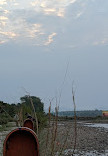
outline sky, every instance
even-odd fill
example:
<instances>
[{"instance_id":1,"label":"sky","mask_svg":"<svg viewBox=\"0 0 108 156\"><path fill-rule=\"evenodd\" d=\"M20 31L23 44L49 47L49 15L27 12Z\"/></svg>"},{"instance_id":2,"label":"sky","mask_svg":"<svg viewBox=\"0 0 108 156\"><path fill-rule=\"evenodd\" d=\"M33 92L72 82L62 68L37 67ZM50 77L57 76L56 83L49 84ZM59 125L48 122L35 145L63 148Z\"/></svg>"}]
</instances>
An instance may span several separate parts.
<instances>
[{"instance_id":1,"label":"sky","mask_svg":"<svg viewBox=\"0 0 108 156\"><path fill-rule=\"evenodd\" d=\"M78 110L91 110L95 109L108 110L108 34L108 0L36 0L0 0L0 100L9 103L18 103L21 97L29 93L34 96L40 97L44 105L45 112L47 111L51 100L53 111L57 103L59 106L59 111L68 111L73 110L72 89L73 88L75 96L76 108Z\"/></svg>"}]
</instances>

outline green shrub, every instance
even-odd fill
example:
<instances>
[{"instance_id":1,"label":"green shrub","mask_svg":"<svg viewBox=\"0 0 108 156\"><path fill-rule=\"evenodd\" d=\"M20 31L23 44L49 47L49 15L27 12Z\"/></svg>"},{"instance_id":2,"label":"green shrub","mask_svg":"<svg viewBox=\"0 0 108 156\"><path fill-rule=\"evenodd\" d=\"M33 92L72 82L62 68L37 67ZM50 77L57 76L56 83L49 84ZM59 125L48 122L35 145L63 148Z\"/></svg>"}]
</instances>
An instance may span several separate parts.
<instances>
[{"instance_id":1,"label":"green shrub","mask_svg":"<svg viewBox=\"0 0 108 156\"><path fill-rule=\"evenodd\" d=\"M10 116L8 114L4 113L0 113L0 125L6 124L10 121L12 120Z\"/></svg>"}]
</instances>

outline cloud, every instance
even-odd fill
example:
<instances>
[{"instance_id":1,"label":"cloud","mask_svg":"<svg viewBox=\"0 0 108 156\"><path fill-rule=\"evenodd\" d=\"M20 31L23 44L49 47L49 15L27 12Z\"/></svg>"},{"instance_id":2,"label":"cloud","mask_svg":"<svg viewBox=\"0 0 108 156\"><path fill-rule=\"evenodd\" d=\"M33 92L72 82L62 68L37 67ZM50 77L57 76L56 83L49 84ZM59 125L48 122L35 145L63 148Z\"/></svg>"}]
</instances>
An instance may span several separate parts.
<instances>
[{"instance_id":1,"label":"cloud","mask_svg":"<svg viewBox=\"0 0 108 156\"><path fill-rule=\"evenodd\" d=\"M75 3L77 1L75 0L71 0L70 3Z\"/></svg>"},{"instance_id":2,"label":"cloud","mask_svg":"<svg viewBox=\"0 0 108 156\"><path fill-rule=\"evenodd\" d=\"M1 41L0 44L2 44L6 39L6 42L11 40L19 44L20 43L24 43L43 46L43 45L47 46L54 42L54 36L58 35L55 39L56 41L56 45L59 46L61 42L62 46L63 46L73 48L73 45L81 45L91 44L95 44L99 43L101 44L105 44L107 43L106 39L102 40L104 38L102 34L100 35L101 41L99 40L98 42L98 37L96 38L97 34L100 34L104 29L106 30L107 28L102 28L106 26L105 25L101 27L100 24L98 29L97 30L96 21L99 21L98 20L96 16L92 16L90 15L95 15L97 13L93 4L95 3L87 1L81 0L51 0L53 1L45 0L31 0L24 0L20 1L16 0L1 0L0 3L0 37ZM105 23L107 21L106 18L104 22L102 23ZM105 17L101 19L101 20L105 18ZM93 41L97 41L96 43ZM100 17L99 20L100 21Z\"/></svg>"},{"instance_id":3,"label":"cloud","mask_svg":"<svg viewBox=\"0 0 108 156\"><path fill-rule=\"evenodd\" d=\"M29 44L38 45L46 45L46 46L50 44L54 41L53 38L63 30L67 29L68 28L64 28L65 24L65 20L68 18L66 14L67 8L72 5L79 1L80 0L51 0L53 1L45 0L37 0L33 1L29 0L24 0L20 1L16 0L3 0L1 1L2 11L0 17L0 36L2 40L6 39L6 41L12 40L17 43L26 42ZM76 13L75 17L78 18L81 16L81 12L78 10L77 15ZM60 25L60 19L62 23Z\"/></svg>"},{"instance_id":4,"label":"cloud","mask_svg":"<svg viewBox=\"0 0 108 156\"><path fill-rule=\"evenodd\" d=\"M16 0L0 0L0 5L3 6L1 5L6 5L10 4L10 3L14 5L16 2Z\"/></svg>"},{"instance_id":5,"label":"cloud","mask_svg":"<svg viewBox=\"0 0 108 156\"><path fill-rule=\"evenodd\" d=\"M4 16L0 16L0 21L4 20L8 20L8 17Z\"/></svg>"},{"instance_id":6,"label":"cloud","mask_svg":"<svg viewBox=\"0 0 108 156\"><path fill-rule=\"evenodd\" d=\"M6 5L7 4L6 0L0 0L0 5Z\"/></svg>"},{"instance_id":7,"label":"cloud","mask_svg":"<svg viewBox=\"0 0 108 156\"><path fill-rule=\"evenodd\" d=\"M63 18L65 14L65 9L63 8L55 9L57 8L44 8L43 10L44 14L49 15L56 15L54 16L62 17Z\"/></svg>"},{"instance_id":8,"label":"cloud","mask_svg":"<svg viewBox=\"0 0 108 156\"><path fill-rule=\"evenodd\" d=\"M0 31L0 34L8 37L9 38L14 38L18 35L13 32L4 32Z\"/></svg>"},{"instance_id":9,"label":"cloud","mask_svg":"<svg viewBox=\"0 0 108 156\"><path fill-rule=\"evenodd\" d=\"M57 16L62 17L66 16L65 15L65 9L64 8L60 8L57 13Z\"/></svg>"},{"instance_id":10,"label":"cloud","mask_svg":"<svg viewBox=\"0 0 108 156\"><path fill-rule=\"evenodd\" d=\"M108 37L106 37L100 40L94 41L93 44L94 46L103 45L108 45Z\"/></svg>"},{"instance_id":11,"label":"cloud","mask_svg":"<svg viewBox=\"0 0 108 156\"><path fill-rule=\"evenodd\" d=\"M34 1L30 3L33 8L34 6L35 11L38 12L43 12L43 14L52 15L62 17L64 17L65 13L65 10L67 6L76 2L78 0L61 0L63 1L59 0L51 0L53 1L45 0L44 1L40 0L41 1L35 0L37 1Z\"/></svg>"},{"instance_id":12,"label":"cloud","mask_svg":"<svg viewBox=\"0 0 108 156\"><path fill-rule=\"evenodd\" d=\"M77 13L75 18L77 19L78 18L83 14L83 11Z\"/></svg>"},{"instance_id":13,"label":"cloud","mask_svg":"<svg viewBox=\"0 0 108 156\"><path fill-rule=\"evenodd\" d=\"M15 3L12 5L16 6L19 6L19 3Z\"/></svg>"},{"instance_id":14,"label":"cloud","mask_svg":"<svg viewBox=\"0 0 108 156\"><path fill-rule=\"evenodd\" d=\"M45 8L44 10L45 14L49 14L47 15L52 14L56 12L56 9L54 8Z\"/></svg>"},{"instance_id":15,"label":"cloud","mask_svg":"<svg viewBox=\"0 0 108 156\"><path fill-rule=\"evenodd\" d=\"M2 44L6 43L6 39L5 41L0 41L0 44Z\"/></svg>"},{"instance_id":16,"label":"cloud","mask_svg":"<svg viewBox=\"0 0 108 156\"><path fill-rule=\"evenodd\" d=\"M3 27L7 26L6 25L6 22L5 21L1 21L0 25Z\"/></svg>"},{"instance_id":17,"label":"cloud","mask_svg":"<svg viewBox=\"0 0 108 156\"><path fill-rule=\"evenodd\" d=\"M40 3L38 1L34 1L34 2L29 3L34 7Z\"/></svg>"},{"instance_id":18,"label":"cloud","mask_svg":"<svg viewBox=\"0 0 108 156\"><path fill-rule=\"evenodd\" d=\"M8 14L10 11L8 10L4 10L4 14Z\"/></svg>"},{"instance_id":19,"label":"cloud","mask_svg":"<svg viewBox=\"0 0 108 156\"><path fill-rule=\"evenodd\" d=\"M42 25L38 23L33 24L29 24L29 26L26 22L25 25L26 23L25 29L22 33L24 37L24 38L28 38L29 39L34 40L34 43L37 39L41 38L41 35L44 35L44 32L42 28ZM23 25L22 24L22 26L23 26ZM38 42L38 44L39 44L39 43Z\"/></svg>"},{"instance_id":20,"label":"cloud","mask_svg":"<svg viewBox=\"0 0 108 156\"><path fill-rule=\"evenodd\" d=\"M56 33L53 33L48 36L48 40L43 44L46 45L46 46L52 43L53 41L53 37L57 35Z\"/></svg>"}]
</instances>

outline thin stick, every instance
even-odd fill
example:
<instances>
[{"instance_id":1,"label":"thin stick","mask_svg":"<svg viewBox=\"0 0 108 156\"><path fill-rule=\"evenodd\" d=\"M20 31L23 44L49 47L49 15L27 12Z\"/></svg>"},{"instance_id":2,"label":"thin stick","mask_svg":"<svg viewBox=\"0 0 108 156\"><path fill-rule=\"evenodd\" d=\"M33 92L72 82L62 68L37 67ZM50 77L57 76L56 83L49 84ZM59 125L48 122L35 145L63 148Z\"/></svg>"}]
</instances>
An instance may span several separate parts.
<instances>
[{"instance_id":1,"label":"thin stick","mask_svg":"<svg viewBox=\"0 0 108 156\"><path fill-rule=\"evenodd\" d=\"M53 136L52 139L52 147L51 156L55 155L54 154L55 142L57 135L57 130L58 126L57 128L58 124L57 126L58 120L58 108L57 103L57 99L56 97L56 101L55 114L55 120L54 133L52 136Z\"/></svg>"},{"instance_id":2,"label":"thin stick","mask_svg":"<svg viewBox=\"0 0 108 156\"><path fill-rule=\"evenodd\" d=\"M74 106L74 134L75 132L74 142L73 155L74 153L76 148L76 144L77 134L77 126L76 113L76 108L75 97L75 93L73 89L73 85L72 87L72 98Z\"/></svg>"},{"instance_id":3,"label":"thin stick","mask_svg":"<svg viewBox=\"0 0 108 156\"><path fill-rule=\"evenodd\" d=\"M58 107L59 107L61 100L62 93L64 84L67 76L69 64L69 63L68 61L67 65L64 77L63 81L61 85L61 88L59 94L59 98Z\"/></svg>"}]
</instances>

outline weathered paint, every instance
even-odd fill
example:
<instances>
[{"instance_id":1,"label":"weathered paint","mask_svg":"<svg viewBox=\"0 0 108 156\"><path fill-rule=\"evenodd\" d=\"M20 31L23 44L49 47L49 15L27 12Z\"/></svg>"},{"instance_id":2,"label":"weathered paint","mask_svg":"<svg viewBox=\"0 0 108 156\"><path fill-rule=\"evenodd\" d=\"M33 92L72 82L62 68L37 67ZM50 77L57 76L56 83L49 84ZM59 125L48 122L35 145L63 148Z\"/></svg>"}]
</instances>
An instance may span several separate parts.
<instances>
[{"instance_id":1,"label":"weathered paint","mask_svg":"<svg viewBox=\"0 0 108 156\"><path fill-rule=\"evenodd\" d=\"M9 133L6 138L4 142L3 152L3 156L39 156L39 145L37 137L34 131L30 129L25 127L20 127L22 128L18 128Z\"/></svg>"},{"instance_id":2,"label":"weathered paint","mask_svg":"<svg viewBox=\"0 0 108 156\"><path fill-rule=\"evenodd\" d=\"M33 130L34 130L34 128L33 121L30 119L26 119L24 122L24 123L23 127L27 127Z\"/></svg>"}]
</instances>

